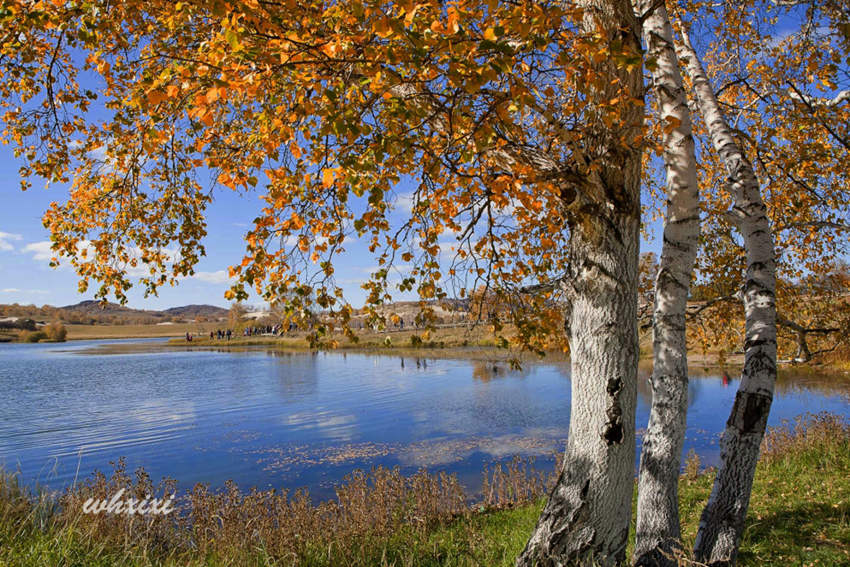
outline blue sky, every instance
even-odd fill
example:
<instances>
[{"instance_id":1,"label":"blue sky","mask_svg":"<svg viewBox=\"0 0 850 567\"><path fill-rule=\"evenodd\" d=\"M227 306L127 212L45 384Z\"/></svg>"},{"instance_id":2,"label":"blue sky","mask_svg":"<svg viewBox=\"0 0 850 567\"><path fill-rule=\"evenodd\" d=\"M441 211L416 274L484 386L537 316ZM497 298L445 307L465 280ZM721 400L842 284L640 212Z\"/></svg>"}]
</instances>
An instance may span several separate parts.
<instances>
[{"instance_id":1,"label":"blue sky","mask_svg":"<svg viewBox=\"0 0 850 567\"><path fill-rule=\"evenodd\" d=\"M77 290L78 277L69 266L49 267L49 234L40 221L51 201L63 201L67 196L67 186L56 185L46 188L34 179L33 188L24 193L19 189L18 162L13 156L11 146L0 146L0 180L4 194L3 205L0 209L0 303L9 303L65 305L92 298L93 291L81 295ZM162 288L158 297L144 298L141 290L131 290L128 304L132 307L158 309L193 303L204 303L227 306L223 294L228 285L226 270L231 263L238 263L244 248L243 235L259 209L260 203L257 195L239 195L226 190L221 191L210 212L209 219L210 230L205 242L209 254L198 263L196 276L182 281L179 286Z\"/></svg>"},{"instance_id":2,"label":"blue sky","mask_svg":"<svg viewBox=\"0 0 850 567\"><path fill-rule=\"evenodd\" d=\"M46 189L35 180L31 189L24 193L19 189L18 162L14 157L10 146L0 146L0 180L4 193L3 205L0 209L0 303L8 303L66 305L92 298L93 291L81 295L77 290L78 277L69 266L49 267L50 250L49 235L41 222L42 215L52 201L63 201L67 195L67 187L55 185ZM129 305L136 308L159 309L193 303L205 303L223 306L229 305L222 295L228 287L227 266L240 262L244 248L244 235L260 208L259 192L241 195L225 189L218 192L208 214L208 235L205 240L207 254L196 267L196 276L182 280L178 286L161 288L158 297L144 298L142 291L134 289L128 294ZM364 258L365 247L352 243L338 268L338 279L352 282L345 285L353 302L360 304L364 296L354 281L365 278L370 264L359 265L353 258Z\"/></svg>"},{"instance_id":3,"label":"blue sky","mask_svg":"<svg viewBox=\"0 0 850 567\"><path fill-rule=\"evenodd\" d=\"M18 167L22 164L13 155L11 145L0 145L0 180L4 197L0 211L0 303L67 305L93 298L93 290L81 295L77 290L78 278L68 265L52 268L48 265L51 255L48 231L42 226L41 217L52 201L63 201L67 196L67 186L53 185L47 188L35 178L31 190L22 193L19 187ZM239 194L223 189L216 192L216 199L208 211L208 235L204 241L207 254L196 267L196 276L182 280L178 286L161 288L158 297L144 298L142 291L134 288L128 294L128 306L145 309L160 309L187 304L204 303L228 307L223 295L228 286L227 267L241 260L244 249L244 235L262 206L259 196L262 192L259 187L255 193ZM345 245L346 251L335 264L337 280L346 291L346 298L355 306L361 306L366 294L358 286L377 265L364 243L353 241ZM400 186L396 216L405 214L405 186ZM656 250L657 244L644 242L642 248ZM262 305L261 301L254 297L248 304ZM397 299L413 299L400 295Z\"/></svg>"}]
</instances>

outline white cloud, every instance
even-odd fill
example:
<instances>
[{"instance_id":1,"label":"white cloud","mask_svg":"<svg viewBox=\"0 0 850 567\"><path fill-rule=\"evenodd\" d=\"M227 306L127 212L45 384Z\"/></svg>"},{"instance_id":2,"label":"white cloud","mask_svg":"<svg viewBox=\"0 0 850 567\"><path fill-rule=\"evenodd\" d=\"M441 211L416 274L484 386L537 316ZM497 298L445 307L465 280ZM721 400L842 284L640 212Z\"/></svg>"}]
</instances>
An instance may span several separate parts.
<instances>
[{"instance_id":1,"label":"white cloud","mask_svg":"<svg viewBox=\"0 0 850 567\"><path fill-rule=\"evenodd\" d=\"M34 289L30 289L24 290L16 288L4 288L0 289L0 293L21 293L27 295L34 295L32 294L41 295L46 295L50 293L50 292L46 290Z\"/></svg>"},{"instance_id":2,"label":"white cloud","mask_svg":"<svg viewBox=\"0 0 850 567\"><path fill-rule=\"evenodd\" d=\"M0 232L0 251L10 251L14 250L14 246L8 241L18 241L22 239L22 236L19 234L8 233L4 232Z\"/></svg>"},{"instance_id":3,"label":"white cloud","mask_svg":"<svg viewBox=\"0 0 850 567\"><path fill-rule=\"evenodd\" d=\"M454 241L452 242L439 242L438 245L440 249L440 254L448 256L454 256L457 252L460 243Z\"/></svg>"},{"instance_id":4,"label":"white cloud","mask_svg":"<svg viewBox=\"0 0 850 567\"><path fill-rule=\"evenodd\" d=\"M142 259L144 256L142 249L138 247L127 247L127 253L130 261L124 267L126 274L131 277L145 277L151 275L151 264L145 263ZM180 257L179 252L175 246L170 248L165 248L158 250L163 256L164 263L173 263L178 261ZM85 245L89 250L87 258L93 258L95 251L90 243L86 242ZM132 260L136 260L136 267L131 264ZM79 245L78 248L83 249Z\"/></svg>"},{"instance_id":5,"label":"white cloud","mask_svg":"<svg viewBox=\"0 0 850 567\"><path fill-rule=\"evenodd\" d=\"M150 276L150 266L142 261L143 254L141 249L137 247L128 247L127 252L130 261L135 260L138 265L132 266L129 261L124 268L127 275L133 277ZM52 250L50 241L40 241L25 245L21 251L32 255L34 261L48 261L56 255ZM90 240L84 240L77 243L78 259L85 261L93 259L96 252ZM179 258L178 250L174 248L161 249L165 262L176 262Z\"/></svg>"},{"instance_id":6,"label":"white cloud","mask_svg":"<svg viewBox=\"0 0 850 567\"><path fill-rule=\"evenodd\" d=\"M403 193L398 195L392 207L401 211L409 214L412 212L415 201L415 193Z\"/></svg>"},{"instance_id":7,"label":"white cloud","mask_svg":"<svg viewBox=\"0 0 850 567\"><path fill-rule=\"evenodd\" d=\"M389 272L394 273L406 274L410 272L414 266L409 263L404 263L402 264L394 264L391 266L386 265L380 266L376 265L359 268L361 271L371 275L381 269L388 269Z\"/></svg>"},{"instance_id":8,"label":"white cloud","mask_svg":"<svg viewBox=\"0 0 850 567\"><path fill-rule=\"evenodd\" d=\"M39 261L48 261L53 257L53 253L51 249L52 242L48 241L41 241L28 244L23 248L23 252L32 254L34 260Z\"/></svg>"},{"instance_id":9,"label":"white cloud","mask_svg":"<svg viewBox=\"0 0 850 567\"><path fill-rule=\"evenodd\" d=\"M307 242L309 246L322 245L330 244L330 237L320 236L314 237L308 236ZM300 234L292 234L283 239L282 244L286 247L298 246L300 239ZM341 244L349 244L356 241L351 235L345 235ZM337 239L336 234L332 238Z\"/></svg>"},{"instance_id":10,"label":"white cloud","mask_svg":"<svg viewBox=\"0 0 850 567\"><path fill-rule=\"evenodd\" d=\"M104 174L109 174L114 172L117 163L115 159L107 155L107 150L106 146L101 146L89 152L88 153L88 157L94 161L100 163L100 169L99 173Z\"/></svg>"},{"instance_id":11,"label":"white cloud","mask_svg":"<svg viewBox=\"0 0 850 567\"><path fill-rule=\"evenodd\" d=\"M53 242L49 241L39 241L28 244L23 247L22 251L32 255L33 260L38 261L49 261L52 257L57 256L51 248ZM94 253L94 248L88 239L77 243L78 252L85 250L89 259L93 257Z\"/></svg>"},{"instance_id":12,"label":"white cloud","mask_svg":"<svg viewBox=\"0 0 850 567\"><path fill-rule=\"evenodd\" d=\"M219 271L205 272L206 271L195 272L191 277L191 279L196 279L208 283L219 284L230 283L230 278L227 270L217 270Z\"/></svg>"}]
</instances>

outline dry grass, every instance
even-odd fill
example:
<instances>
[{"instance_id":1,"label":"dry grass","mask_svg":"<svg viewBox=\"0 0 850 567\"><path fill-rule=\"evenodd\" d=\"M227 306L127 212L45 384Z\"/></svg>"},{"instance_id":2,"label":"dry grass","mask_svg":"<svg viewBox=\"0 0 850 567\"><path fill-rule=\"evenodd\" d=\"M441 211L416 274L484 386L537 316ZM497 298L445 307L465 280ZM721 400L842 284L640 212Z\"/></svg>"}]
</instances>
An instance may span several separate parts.
<instances>
[{"instance_id":1,"label":"dry grass","mask_svg":"<svg viewBox=\"0 0 850 567\"><path fill-rule=\"evenodd\" d=\"M453 475L420 472L408 478L395 469L376 468L369 472L355 471L336 489L336 499L314 504L306 491L242 491L232 482L219 492L198 484L181 499L177 513L169 516L88 515L81 512L87 498L106 499L124 488L126 497L162 496L174 492L175 483L169 479L155 486L143 469L130 476L120 461L109 477L99 473L54 500L43 494L35 496L22 489L14 476L0 476L0 551L0 562L27 564L14 542L54 533L52 541L90 542L92 554L116 562L161 561L188 564L202 558L216 558L214 564L235 565L255 565L258 557L265 563L291 565L358 565L399 564L386 558L408 552L406 546L397 547L399 542L426 542L432 532L483 510L505 509L537 502L555 477L536 471L531 464L517 459L504 468L500 466L485 474L488 489L484 502L472 502Z\"/></svg>"},{"instance_id":2,"label":"dry grass","mask_svg":"<svg viewBox=\"0 0 850 567\"><path fill-rule=\"evenodd\" d=\"M787 422L778 427L770 428L762 443L760 455L761 462L765 464L775 464L783 461L792 456L798 456L805 453L815 451L818 456L818 466L828 465L825 459L846 454L847 444L850 440L850 424L842 417L834 414L823 413L814 415L799 416L792 422Z\"/></svg>"},{"instance_id":3,"label":"dry grass","mask_svg":"<svg viewBox=\"0 0 850 567\"><path fill-rule=\"evenodd\" d=\"M125 325L66 325L68 340L118 339L123 338L165 338L185 336L186 332L208 335L210 331L221 327L221 323L205 322L203 323L178 323L167 325L147 325L143 324Z\"/></svg>"},{"instance_id":4,"label":"dry grass","mask_svg":"<svg viewBox=\"0 0 850 567\"><path fill-rule=\"evenodd\" d=\"M180 565L429 566L509 566L522 547L540 510L541 498L556 479L553 473L537 471L531 461L518 460L486 471L482 498L472 502L452 475L421 473L408 477L384 468L352 473L336 490L336 499L315 504L304 491L241 491L232 482L218 492L199 485L181 498L178 512L169 516L83 515L82 504L89 497L105 498L123 488L138 498L174 493L174 482L166 480L155 486L142 470L130 476L120 462L109 478L99 473L57 498L23 489L14 476L0 475L0 566L81 565ZM841 565L850 563L850 427L840 416L820 415L807 417L768 432L756 479L739 565ZM679 486L685 549L689 548L712 481L711 473L696 474L697 462L692 458ZM695 565L685 554L680 565Z\"/></svg>"}]
</instances>

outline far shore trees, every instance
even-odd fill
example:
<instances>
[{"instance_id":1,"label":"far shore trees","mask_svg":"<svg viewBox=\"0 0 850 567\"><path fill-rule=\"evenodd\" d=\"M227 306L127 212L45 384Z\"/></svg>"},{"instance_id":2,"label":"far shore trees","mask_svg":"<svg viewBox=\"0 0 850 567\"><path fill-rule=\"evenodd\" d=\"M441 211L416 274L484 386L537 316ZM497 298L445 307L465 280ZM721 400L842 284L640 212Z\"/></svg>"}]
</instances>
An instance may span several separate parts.
<instances>
[{"instance_id":1,"label":"far shore trees","mask_svg":"<svg viewBox=\"0 0 850 567\"><path fill-rule=\"evenodd\" d=\"M67 331L64 325L60 322L54 321L45 326L43 330L49 340L60 342L65 341L67 336Z\"/></svg>"},{"instance_id":2,"label":"far shore trees","mask_svg":"<svg viewBox=\"0 0 850 567\"><path fill-rule=\"evenodd\" d=\"M240 302L234 302L229 309L227 317L227 322L228 328L235 332L240 332L245 327L247 311L246 307Z\"/></svg>"}]
</instances>

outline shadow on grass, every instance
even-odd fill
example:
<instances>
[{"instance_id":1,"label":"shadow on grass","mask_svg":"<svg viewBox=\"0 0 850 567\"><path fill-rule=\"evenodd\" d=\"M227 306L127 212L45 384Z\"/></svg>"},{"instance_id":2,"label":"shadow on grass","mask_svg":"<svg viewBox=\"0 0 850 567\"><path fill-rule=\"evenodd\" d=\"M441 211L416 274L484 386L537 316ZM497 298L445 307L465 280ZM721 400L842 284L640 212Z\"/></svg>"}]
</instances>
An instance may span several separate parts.
<instances>
[{"instance_id":1,"label":"shadow on grass","mask_svg":"<svg viewBox=\"0 0 850 567\"><path fill-rule=\"evenodd\" d=\"M744 534L739 558L740 564L785 564L807 562L817 559L828 565L847 564L850 560L850 539L848 529L850 522L850 503L806 503L792 505L784 509L766 513L759 518L751 516Z\"/></svg>"}]
</instances>

